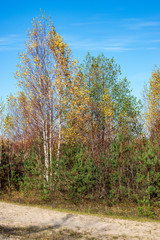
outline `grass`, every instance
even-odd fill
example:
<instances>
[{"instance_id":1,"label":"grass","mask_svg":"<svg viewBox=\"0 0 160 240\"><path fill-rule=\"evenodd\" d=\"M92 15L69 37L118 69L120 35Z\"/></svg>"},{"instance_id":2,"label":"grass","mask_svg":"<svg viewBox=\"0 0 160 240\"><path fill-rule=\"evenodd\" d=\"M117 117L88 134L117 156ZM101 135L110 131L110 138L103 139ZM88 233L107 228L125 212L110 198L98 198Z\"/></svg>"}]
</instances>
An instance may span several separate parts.
<instances>
[{"instance_id":1,"label":"grass","mask_svg":"<svg viewBox=\"0 0 160 240\"><path fill-rule=\"evenodd\" d=\"M65 198L61 195L53 195L51 199L42 200L33 195L25 195L22 193L17 192L13 192L11 195L5 194L0 195L0 200L8 202L23 204L31 206L37 206L42 208L53 209L58 211L79 214L84 214L97 216L102 217L108 217L122 219L126 219L140 221L153 221L160 222L160 209L155 207L154 212L155 210L155 215L154 219L150 216L143 216L139 215L138 208L138 206L134 203L128 202L109 204L107 201L103 200L96 201L92 200L81 200L73 201L69 199Z\"/></svg>"},{"instance_id":2,"label":"grass","mask_svg":"<svg viewBox=\"0 0 160 240\"><path fill-rule=\"evenodd\" d=\"M8 202L17 204L26 205L33 207L33 206L37 206L44 209L53 209L58 211L71 213L88 215L92 215L100 217L109 217L113 218L134 220L142 222L147 221L153 221L160 222L160 219L152 219L149 217L143 217L138 215L137 205L133 203L117 203L112 205L107 203L105 200L93 201L89 200L73 201L66 199L62 196L53 195L51 199L46 199L46 201L39 199L33 195L24 195L23 193L14 192L10 195L6 194L0 194L0 201ZM19 228L11 227L7 227L0 224L0 237L3 236L5 240L10 238L15 239L24 239L57 240L96 240L96 238L91 236L86 232L80 232L74 231L70 229L60 229L52 230L54 229L49 227L41 228L33 226L27 228L17 227ZM129 238L124 235L120 236L106 235L105 239L108 240L118 239L129 240Z\"/></svg>"}]
</instances>

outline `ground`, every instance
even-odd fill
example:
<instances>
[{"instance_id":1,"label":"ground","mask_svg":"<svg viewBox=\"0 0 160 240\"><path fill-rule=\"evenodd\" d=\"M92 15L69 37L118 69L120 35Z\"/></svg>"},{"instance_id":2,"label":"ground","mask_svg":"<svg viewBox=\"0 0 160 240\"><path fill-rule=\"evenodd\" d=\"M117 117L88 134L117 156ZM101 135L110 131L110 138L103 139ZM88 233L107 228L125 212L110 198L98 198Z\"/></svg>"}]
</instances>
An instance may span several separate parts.
<instances>
[{"instance_id":1,"label":"ground","mask_svg":"<svg viewBox=\"0 0 160 240\"><path fill-rule=\"evenodd\" d=\"M160 222L145 222L111 218L86 215L72 214L38 207L34 207L15 204L3 202L0 202L0 239L4 240L5 239L13 240L18 239L29 239L70 240L78 239L85 240L96 240L94 239L103 240L109 240L113 239L124 240L160 240Z\"/></svg>"}]
</instances>

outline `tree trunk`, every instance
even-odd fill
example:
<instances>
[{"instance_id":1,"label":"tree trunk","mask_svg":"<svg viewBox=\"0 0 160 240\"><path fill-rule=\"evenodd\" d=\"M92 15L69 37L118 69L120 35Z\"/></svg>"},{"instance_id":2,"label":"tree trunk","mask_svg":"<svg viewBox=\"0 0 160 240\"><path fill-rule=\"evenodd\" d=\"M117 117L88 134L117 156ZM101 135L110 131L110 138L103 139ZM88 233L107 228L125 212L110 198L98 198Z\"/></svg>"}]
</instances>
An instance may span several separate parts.
<instances>
[{"instance_id":1,"label":"tree trunk","mask_svg":"<svg viewBox=\"0 0 160 240\"><path fill-rule=\"evenodd\" d=\"M61 123L61 115L60 113L59 120L59 130L58 143L57 157L57 158L59 164L60 154L61 140L61 132L62 128Z\"/></svg>"},{"instance_id":2,"label":"tree trunk","mask_svg":"<svg viewBox=\"0 0 160 240\"><path fill-rule=\"evenodd\" d=\"M47 184L49 180L49 170L48 172L49 168L48 151L48 143L47 139L48 141L47 136L47 121L44 122L43 131L43 140L44 150L45 164L45 177Z\"/></svg>"}]
</instances>

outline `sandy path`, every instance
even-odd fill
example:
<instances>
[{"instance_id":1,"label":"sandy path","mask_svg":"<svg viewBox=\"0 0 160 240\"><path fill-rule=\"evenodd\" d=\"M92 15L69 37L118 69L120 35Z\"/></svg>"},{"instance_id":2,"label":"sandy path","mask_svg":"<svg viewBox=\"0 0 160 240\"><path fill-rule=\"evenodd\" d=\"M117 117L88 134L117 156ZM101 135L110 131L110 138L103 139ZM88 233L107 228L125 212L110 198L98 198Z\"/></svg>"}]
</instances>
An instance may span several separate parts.
<instances>
[{"instance_id":1,"label":"sandy path","mask_svg":"<svg viewBox=\"0 0 160 240\"><path fill-rule=\"evenodd\" d=\"M49 228L55 231L59 231L63 229L67 229L72 230L78 232L82 232L86 234L83 238L71 238L74 239L92 239L88 237L93 235L94 239L131 239L156 240L160 240L160 223L152 222L142 222L126 220L91 216L64 213L52 210L44 209L36 207L24 206L8 203L0 202L0 239L22 239L20 238L9 238L5 237L2 233L2 229L7 228L38 228L45 229ZM68 238L62 238L65 239L70 239Z\"/></svg>"}]
</instances>

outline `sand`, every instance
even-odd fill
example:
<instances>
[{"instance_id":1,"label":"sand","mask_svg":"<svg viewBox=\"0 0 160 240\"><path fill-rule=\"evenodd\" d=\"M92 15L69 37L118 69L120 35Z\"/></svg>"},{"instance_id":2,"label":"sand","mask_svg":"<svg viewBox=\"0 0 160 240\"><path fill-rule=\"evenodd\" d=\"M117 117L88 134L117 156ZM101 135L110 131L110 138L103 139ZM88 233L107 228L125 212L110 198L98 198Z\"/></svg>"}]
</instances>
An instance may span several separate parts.
<instances>
[{"instance_id":1,"label":"sand","mask_svg":"<svg viewBox=\"0 0 160 240\"><path fill-rule=\"evenodd\" d=\"M103 239L101 240L110 239L117 239L121 240L124 239L131 240L135 239L146 240L160 240L160 223L156 222L144 222L127 220L110 218L104 217L99 217L88 215L71 214L63 212L35 207L21 205L15 204L10 203L0 202L0 239L67 239ZM61 235L53 235L59 233L60 231ZM58 236L63 236L60 238L56 237Z\"/></svg>"}]
</instances>

